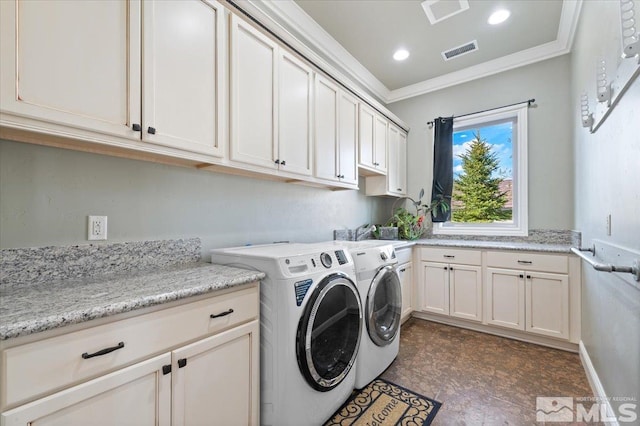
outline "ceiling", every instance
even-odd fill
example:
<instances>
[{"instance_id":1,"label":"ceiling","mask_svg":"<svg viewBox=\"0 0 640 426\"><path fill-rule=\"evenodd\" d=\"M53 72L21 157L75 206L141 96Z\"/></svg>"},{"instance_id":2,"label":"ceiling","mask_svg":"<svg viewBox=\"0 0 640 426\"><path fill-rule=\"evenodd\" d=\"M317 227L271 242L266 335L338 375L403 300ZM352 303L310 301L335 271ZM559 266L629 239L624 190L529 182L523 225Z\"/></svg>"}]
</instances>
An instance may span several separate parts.
<instances>
[{"instance_id":1,"label":"ceiling","mask_svg":"<svg viewBox=\"0 0 640 426\"><path fill-rule=\"evenodd\" d=\"M569 52L582 0L467 0L470 8L432 25L421 6L422 0L281 0L268 2L271 10L298 36L343 72L365 86L382 101L388 103L436 90ZM478 50L447 61L443 59L441 52L461 45L477 39ZM490 14L501 7L511 11L510 19L501 24L493 26L486 23ZM404 48L410 51L410 57L401 63L391 58L397 48ZM458 0L439 0L442 6L449 9Z\"/></svg>"}]
</instances>

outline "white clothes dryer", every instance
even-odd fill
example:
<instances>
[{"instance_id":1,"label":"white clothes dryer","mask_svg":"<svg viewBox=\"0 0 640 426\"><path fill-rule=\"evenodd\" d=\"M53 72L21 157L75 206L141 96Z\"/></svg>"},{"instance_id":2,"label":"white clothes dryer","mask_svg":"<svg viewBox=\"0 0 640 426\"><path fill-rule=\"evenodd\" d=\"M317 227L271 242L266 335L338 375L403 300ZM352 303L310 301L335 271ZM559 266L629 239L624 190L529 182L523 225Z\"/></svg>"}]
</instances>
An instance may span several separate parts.
<instances>
[{"instance_id":1,"label":"white clothes dryer","mask_svg":"<svg viewBox=\"0 0 640 426\"><path fill-rule=\"evenodd\" d=\"M355 274L353 259L347 250L333 245L322 247L303 244L276 244L212 250L212 262L264 271L267 276L261 283L260 295L261 387L261 425L319 425L326 421L348 398L354 388L356 373L355 365L363 329L363 311L360 296L353 278Z\"/></svg>"},{"instance_id":2,"label":"white clothes dryer","mask_svg":"<svg viewBox=\"0 0 640 426\"><path fill-rule=\"evenodd\" d=\"M366 240L357 242L345 241L334 241L335 246L345 246L354 259L358 287L361 297L364 313L364 324L357 362L355 387L359 389L363 388L388 368L397 356L399 351L402 299L400 279L395 267L398 263L393 245L389 242L378 240Z\"/></svg>"}]
</instances>

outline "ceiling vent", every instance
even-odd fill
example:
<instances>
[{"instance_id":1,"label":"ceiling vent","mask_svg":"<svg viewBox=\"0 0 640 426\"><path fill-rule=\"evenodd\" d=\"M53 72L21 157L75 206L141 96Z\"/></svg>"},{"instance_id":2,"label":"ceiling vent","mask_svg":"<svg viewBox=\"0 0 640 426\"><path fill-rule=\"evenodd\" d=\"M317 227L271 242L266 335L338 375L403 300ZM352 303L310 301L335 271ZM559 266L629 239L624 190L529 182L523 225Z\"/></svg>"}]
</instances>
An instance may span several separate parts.
<instances>
[{"instance_id":1,"label":"ceiling vent","mask_svg":"<svg viewBox=\"0 0 640 426\"><path fill-rule=\"evenodd\" d=\"M477 39L472 41L464 44L448 50L441 52L443 59L447 61L452 59L478 50Z\"/></svg>"},{"instance_id":2,"label":"ceiling vent","mask_svg":"<svg viewBox=\"0 0 640 426\"><path fill-rule=\"evenodd\" d=\"M424 0L421 4L431 24L433 25L451 17L468 9L469 9L469 5L468 0Z\"/></svg>"}]
</instances>

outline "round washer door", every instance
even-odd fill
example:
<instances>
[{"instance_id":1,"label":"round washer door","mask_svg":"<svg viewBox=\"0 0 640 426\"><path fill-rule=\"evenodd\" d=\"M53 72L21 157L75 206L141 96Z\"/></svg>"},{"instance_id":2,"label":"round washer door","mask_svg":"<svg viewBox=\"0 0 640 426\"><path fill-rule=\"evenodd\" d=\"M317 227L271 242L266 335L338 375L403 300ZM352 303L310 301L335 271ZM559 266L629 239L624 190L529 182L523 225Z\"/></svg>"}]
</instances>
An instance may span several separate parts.
<instances>
[{"instance_id":1,"label":"round washer door","mask_svg":"<svg viewBox=\"0 0 640 426\"><path fill-rule=\"evenodd\" d=\"M400 326L402 297L401 292L401 284L397 273L392 266L387 266L380 269L374 278L369 290L366 307L366 322L369 335L373 342L379 346L385 346L390 344L398 333Z\"/></svg>"},{"instance_id":2,"label":"round washer door","mask_svg":"<svg viewBox=\"0 0 640 426\"><path fill-rule=\"evenodd\" d=\"M296 349L299 368L309 385L319 391L328 391L339 385L349 372L356 359L361 337L363 317L359 293L355 284L345 274L333 274L324 278L317 286L310 297L298 325L296 340Z\"/></svg>"}]
</instances>

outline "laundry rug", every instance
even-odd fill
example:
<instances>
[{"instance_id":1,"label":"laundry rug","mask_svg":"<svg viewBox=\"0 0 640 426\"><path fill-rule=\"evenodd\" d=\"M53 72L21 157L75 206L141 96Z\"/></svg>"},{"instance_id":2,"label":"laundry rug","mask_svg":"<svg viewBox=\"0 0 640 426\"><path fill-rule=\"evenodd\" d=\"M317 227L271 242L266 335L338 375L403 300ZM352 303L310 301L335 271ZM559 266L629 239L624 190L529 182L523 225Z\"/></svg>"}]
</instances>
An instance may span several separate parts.
<instances>
[{"instance_id":1,"label":"laundry rug","mask_svg":"<svg viewBox=\"0 0 640 426\"><path fill-rule=\"evenodd\" d=\"M426 426L431 424L442 404L436 401L415 393L402 387L382 379L376 379L360 391L355 393L323 426L393 426L397 425L408 426Z\"/></svg>"}]
</instances>

